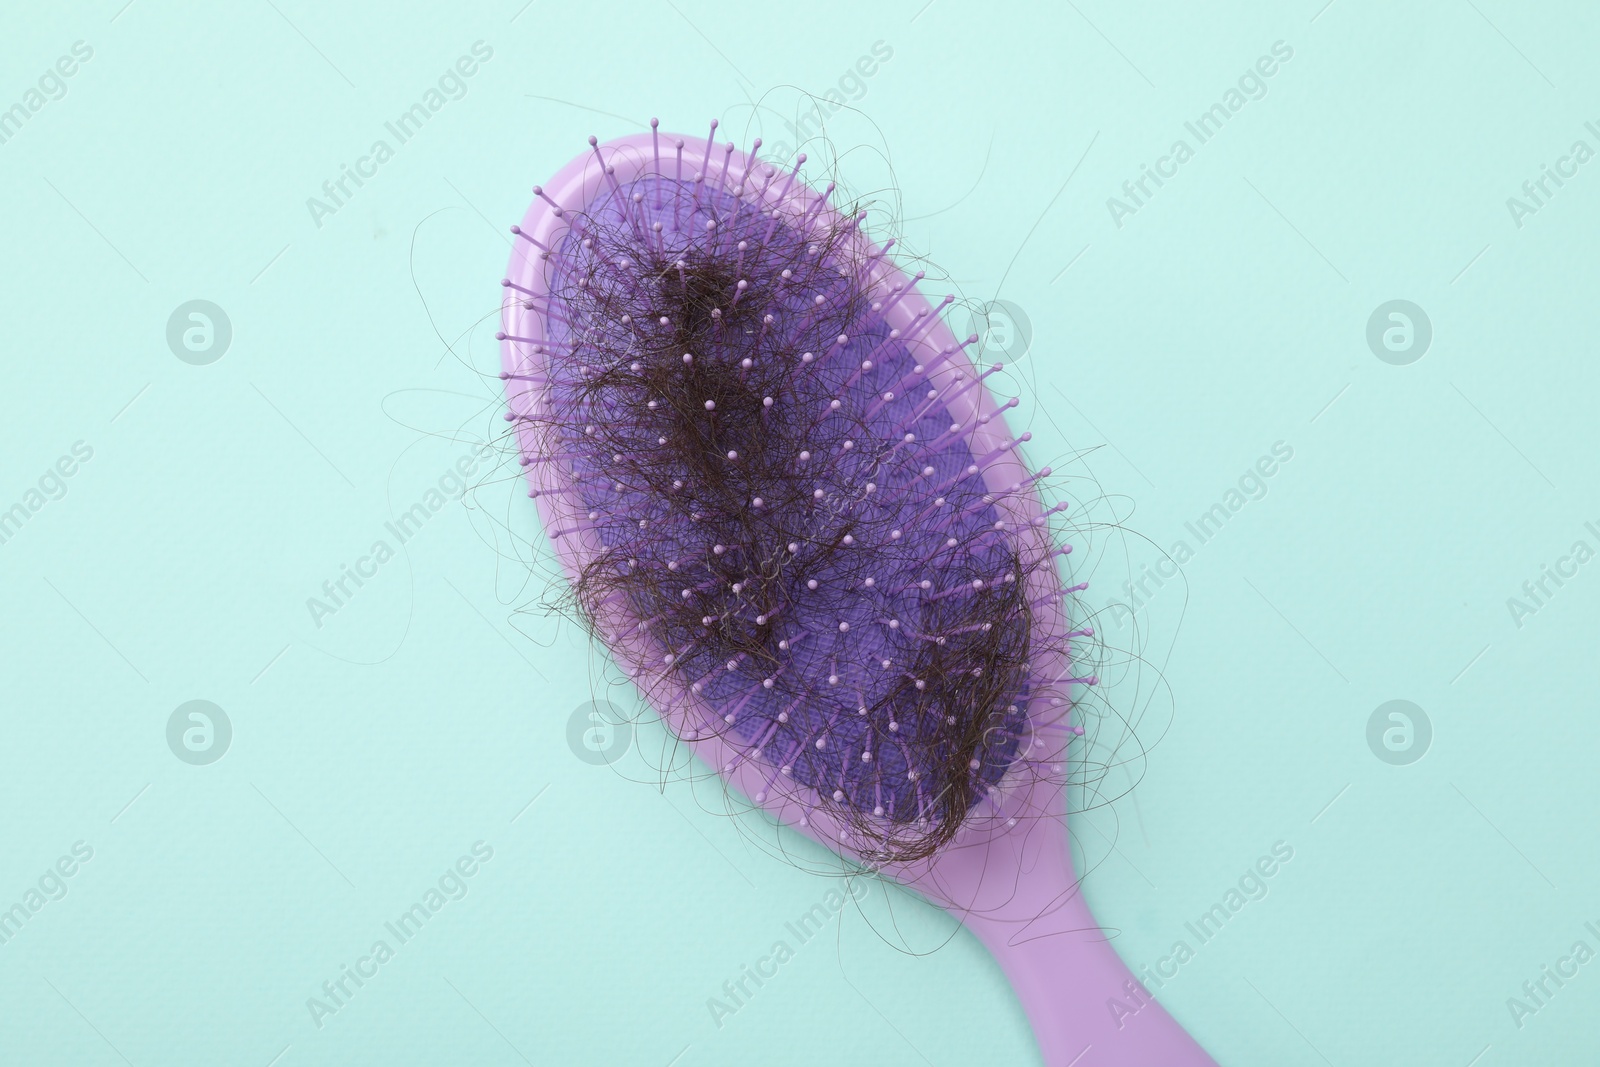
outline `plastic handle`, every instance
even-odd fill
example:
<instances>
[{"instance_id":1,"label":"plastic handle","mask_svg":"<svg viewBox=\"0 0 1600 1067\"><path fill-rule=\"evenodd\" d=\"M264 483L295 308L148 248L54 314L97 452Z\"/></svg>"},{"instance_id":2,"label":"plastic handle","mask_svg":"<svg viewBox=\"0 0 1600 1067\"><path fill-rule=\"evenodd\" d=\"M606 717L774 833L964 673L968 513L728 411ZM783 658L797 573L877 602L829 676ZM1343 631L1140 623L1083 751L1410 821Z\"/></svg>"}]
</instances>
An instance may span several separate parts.
<instances>
[{"instance_id":1,"label":"plastic handle","mask_svg":"<svg viewBox=\"0 0 1600 1067\"><path fill-rule=\"evenodd\" d=\"M1012 833L986 847L954 851L937 865L938 895L995 957L1022 1003L1047 1067L1217 1067L1216 1063L1130 973L1088 910L1073 871L1065 828L1049 818L1021 833Z\"/></svg>"}]
</instances>

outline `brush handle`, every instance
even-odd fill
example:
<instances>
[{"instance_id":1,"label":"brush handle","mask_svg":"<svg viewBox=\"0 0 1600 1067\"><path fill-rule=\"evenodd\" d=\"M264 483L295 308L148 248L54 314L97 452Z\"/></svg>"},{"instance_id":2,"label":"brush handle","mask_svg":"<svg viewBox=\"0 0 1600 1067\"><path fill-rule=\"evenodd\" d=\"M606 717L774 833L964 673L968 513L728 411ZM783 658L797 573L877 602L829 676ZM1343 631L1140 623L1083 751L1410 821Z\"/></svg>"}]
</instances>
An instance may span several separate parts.
<instances>
[{"instance_id":1,"label":"brush handle","mask_svg":"<svg viewBox=\"0 0 1600 1067\"><path fill-rule=\"evenodd\" d=\"M1087 908L1074 873L1064 829L1048 820L1027 832L944 866L946 900L964 899L980 906L952 909L993 954L1010 981L1031 1024L1046 1067L1216 1067L1215 1061L1140 985L1117 954Z\"/></svg>"}]
</instances>

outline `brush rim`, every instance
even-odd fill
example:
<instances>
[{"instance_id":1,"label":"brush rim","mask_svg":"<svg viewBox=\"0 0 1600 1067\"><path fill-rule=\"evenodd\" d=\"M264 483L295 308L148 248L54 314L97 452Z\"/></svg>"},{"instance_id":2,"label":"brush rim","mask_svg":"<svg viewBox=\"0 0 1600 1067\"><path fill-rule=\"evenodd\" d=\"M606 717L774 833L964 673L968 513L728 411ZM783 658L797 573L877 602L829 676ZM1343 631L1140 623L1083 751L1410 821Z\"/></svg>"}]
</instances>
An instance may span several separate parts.
<instances>
[{"instance_id":1,"label":"brush rim","mask_svg":"<svg viewBox=\"0 0 1600 1067\"><path fill-rule=\"evenodd\" d=\"M877 864L852 842L862 839L856 828L830 814L818 789L790 780L709 725L720 721L718 710L659 667L665 647L623 630L628 619L615 615L594 620L604 646L676 737L755 807L834 852L870 868L898 867L912 879L952 848L987 840L1041 816L1056 817L1065 776L1049 769L1065 763L1071 708L1068 600L1053 562L1028 569L1028 600L1048 599L1036 609L1033 625L1056 636L1033 662L1029 677L1039 688L1029 702L1061 701L1045 730L1030 710L1030 729L998 783L969 812L956 840L931 857L906 864ZM741 175L777 174L763 189L744 189L743 199L796 217L812 209L832 227L848 223L798 174L803 155L789 173L742 150L728 151L705 138L651 131L600 142L568 163L544 186L523 217L519 228L536 243L515 241L507 273L510 282L539 296L549 296L538 246L554 250L570 226L545 198L570 215L583 212L611 184L600 161L615 169L611 177L621 186L649 175L675 178L676 155L658 157L659 146L683 141L683 161L703 160L706 183L716 180L730 193ZM555 476L554 462L531 462L541 455L535 428L544 408L546 356L520 337L544 342L542 314L527 295L508 291L502 306L502 368L507 373L508 402L528 480L545 533L572 525L577 531L553 540L553 548L569 581L581 574L585 556L598 553L599 543L571 484ZM889 327L907 333L914 324L924 333L909 344L929 353L922 361L929 381L941 390L958 375L975 376L983 370L958 342L942 314L926 325L935 308L916 283L855 226L848 233L858 263L871 264L855 278L862 291L884 292L896 285L910 289L882 313ZM1012 447L982 469L984 485L998 496L993 505L1006 521L1032 531L1035 519L1049 523L1030 470ZM951 398L946 409L961 423L987 414L989 420L972 430L968 446L974 460L1015 440L986 382ZM979 818L973 813L987 805L995 813Z\"/></svg>"}]
</instances>

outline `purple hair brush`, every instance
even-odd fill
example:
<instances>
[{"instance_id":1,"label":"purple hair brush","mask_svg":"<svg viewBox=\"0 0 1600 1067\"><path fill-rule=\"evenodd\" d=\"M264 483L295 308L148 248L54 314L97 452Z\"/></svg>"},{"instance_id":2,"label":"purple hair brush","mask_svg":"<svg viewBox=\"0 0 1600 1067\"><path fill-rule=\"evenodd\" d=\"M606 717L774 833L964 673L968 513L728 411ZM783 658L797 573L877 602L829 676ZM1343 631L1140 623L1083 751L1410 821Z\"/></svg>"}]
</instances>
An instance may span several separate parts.
<instances>
[{"instance_id":1,"label":"purple hair brush","mask_svg":"<svg viewBox=\"0 0 1600 1067\"><path fill-rule=\"evenodd\" d=\"M652 131L592 146L535 193L509 264L501 339L509 409L532 496L570 584L571 605L685 745L773 817L855 862L898 880L954 913L995 955L1023 1004L1047 1064L1190 1067L1214 1062L1129 973L1086 908L1072 864L1065 822L1067 749L1084 730L1072 722L1073 667L1072 594L1060 576L1058 547L1037 486L1051 471L1030 472L1003 415L984 380L1001 367L978 368L941 316L954 297L932 306L903 272L860 230L864 214L842 213L792 168L778 168L715 139L666 136Z\"/></svg>"}]
</instances>

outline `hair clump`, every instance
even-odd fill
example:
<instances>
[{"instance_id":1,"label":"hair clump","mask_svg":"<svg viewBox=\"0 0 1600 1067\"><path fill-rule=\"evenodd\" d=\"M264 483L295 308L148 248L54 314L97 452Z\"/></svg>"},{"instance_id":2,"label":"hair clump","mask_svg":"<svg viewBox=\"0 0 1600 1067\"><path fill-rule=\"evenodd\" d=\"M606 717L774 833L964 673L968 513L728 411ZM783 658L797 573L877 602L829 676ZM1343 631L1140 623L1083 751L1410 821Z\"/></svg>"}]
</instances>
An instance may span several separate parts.
<instances>
[{"instance_id":1,"label":"hair clump","mask_svg":"<svg viewBox=\"0 0 1600 1067\"><path fill-rule=\"evenodd\" d=\"M871 861L904 862L928 857L945 845L1031 745L1030 703L1062 704L1032 665L1048 649L1065 653L1065 636L1036 625L1037 572L1056 567L1046 522L1017 523L1002 497L1032 491L1031 480L996 494L983 475L994 454L974 455L970 437L977 420L957 421L948 404L965 390L986 388L958 347L939 351L912 330L892 330L887 309L912 289L867 284L879 256L858 230L865 213L834 211L822 194L775 201L763 194L785 176L763 164L740 182L649 173L625 184L612 176L544 257L543 352L534 462L553 463L594 544L571 586L570 605L599 639L641 634L661 659L639 683L691 690L707 710L699 737L714 730L768 770L769 789L805 787L809 804L843 820ZM934 378L935 363L947 358L966 372Z\"/></svg>"}]
</instances>

